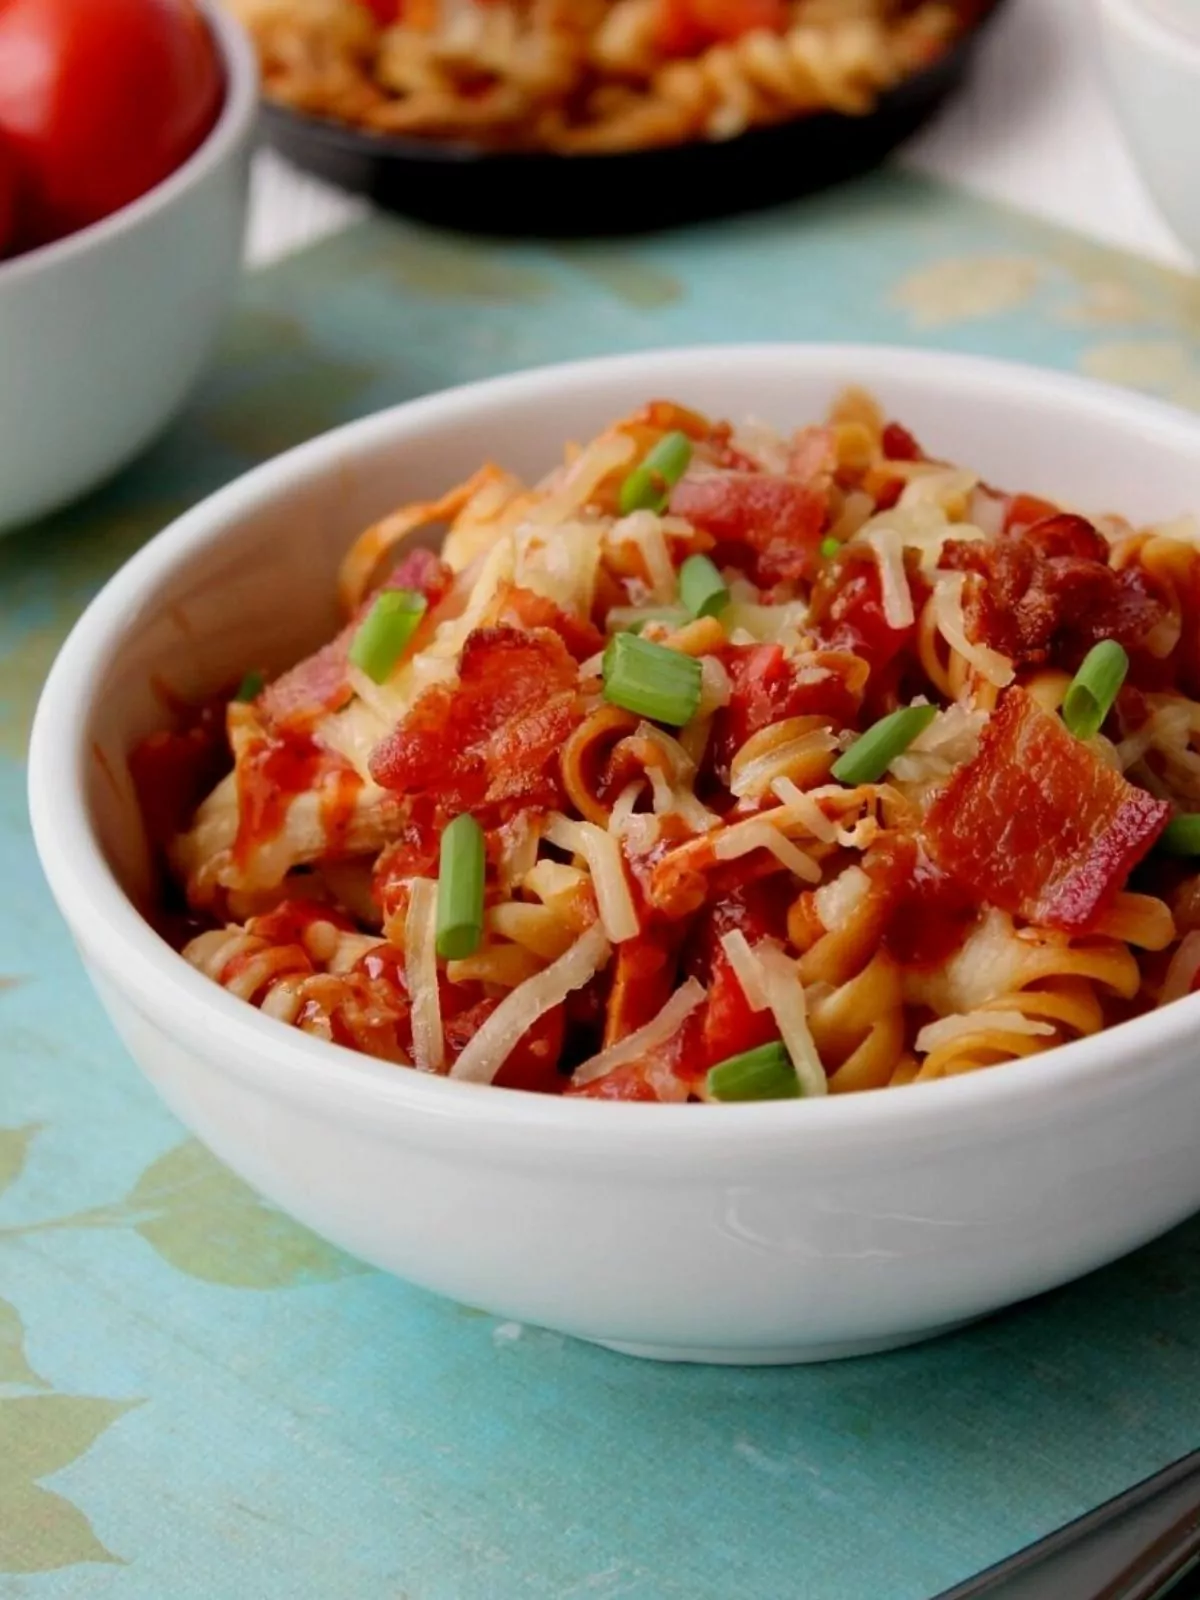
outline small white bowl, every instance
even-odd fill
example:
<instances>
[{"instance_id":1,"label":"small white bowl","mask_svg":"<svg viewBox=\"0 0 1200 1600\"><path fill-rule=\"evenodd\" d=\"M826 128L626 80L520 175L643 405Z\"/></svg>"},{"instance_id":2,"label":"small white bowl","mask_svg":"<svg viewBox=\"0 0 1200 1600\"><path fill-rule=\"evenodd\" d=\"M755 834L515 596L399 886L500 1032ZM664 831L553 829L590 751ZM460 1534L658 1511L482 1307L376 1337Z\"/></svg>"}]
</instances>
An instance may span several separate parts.
<instances>
[{"instance_id":1,"label":"small white bowl","mask_svg":"<svg viewBox=\"0 0 1200 1600\"><path fill-rule=\"evenodd\" d=\"M245 222L248 170L257 112L258 69L248 38L222 7L204 5L224 62L227 90L219 120L197 151L163 183L106 219L53 244L0 263L0 533L66 504L128 462L170 422L195 386L237 290Z\"/></svg>"},{"instance_id":2,"label":"small white bowl","mask_svg":"<svg viewBox=\"0 0 1200 1600\"><path fill-rule=\"evenodd\" d=\"M1097 0L1107 72L1127 139L1146 186L1170 226L1192 256L1200 261L1200 183L1197 179L1197 158L1200 153L1200 9L1195 0Z\"/></svg>"},{"instance_id":3,"label":"small white bowl","mask_svg":"<svg viewBox=\"0 0 1200 1600\"><path fill-rule=\"evenodd\" d=\"M564 1100L420 1076L328 1045L266 1018L192 970L139 915L152 887L124 754L165 717L155 678L188 697L235 679L248 661L280 666L330 633L336 563L352 536L398 502L434 496L490 456L525 474L546 470L568 438L585 437L653 395L671 395L714 413L793 425L818 416L843 384L866 384L931 448L1001 484L1153 519L1200 505L1200 420L1134 395L1022 367L911 351L817 345L658 352L525 373L411 403L306 444L223 490L150 543L100 594L66 643L45 687L32 738L29 799L41 861L100 997L131 1053L174 1111L248 1181L319 1232L376 1265L485 1309L656 1358L775 1363L861 1353L918 1339L1059 1284L1145 1242L1200 1207L1200 1075L1196 1061L1200 996L1040 1057L932 1085L814 1101L732 1106L663 1106Z\"/></svg>"}]
</instances>

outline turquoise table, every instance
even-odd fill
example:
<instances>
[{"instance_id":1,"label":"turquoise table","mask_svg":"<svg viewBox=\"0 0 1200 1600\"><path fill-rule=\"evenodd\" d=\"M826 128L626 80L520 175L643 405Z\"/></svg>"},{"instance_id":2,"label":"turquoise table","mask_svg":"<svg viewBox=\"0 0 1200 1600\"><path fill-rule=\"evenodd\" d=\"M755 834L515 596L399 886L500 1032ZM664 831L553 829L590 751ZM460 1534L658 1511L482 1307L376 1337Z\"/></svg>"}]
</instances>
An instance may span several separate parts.
<instances>
[{"instance_id":1,"label":"turquoise table","mask_svg":"<svg viewBox=\"0 0 1200 1600\"><path fill-rule=\"evenodd\" d=\"M926 183L888 175L795 210L620 247L485 247L376 221L247 281L238 318L191 411L139 465L87 504L0 546L0 1596L23 1600L824 1600L922 1600L1200 1443L1200 1226L1194 1223L1100 1275L947 1340L894 1355L827 1367L746 1371L645 1365L430 1297L341 1257L264 1205L186 1136L134 1071L87 988L34 861L23 804L26 727L41 680L69 624L108 573L179 510L257 461L336 422L437 387L551 359L693 341L853 338L999 353L1105 376L1200 406L1200 285Z\"/></svg>"}]
</instances>

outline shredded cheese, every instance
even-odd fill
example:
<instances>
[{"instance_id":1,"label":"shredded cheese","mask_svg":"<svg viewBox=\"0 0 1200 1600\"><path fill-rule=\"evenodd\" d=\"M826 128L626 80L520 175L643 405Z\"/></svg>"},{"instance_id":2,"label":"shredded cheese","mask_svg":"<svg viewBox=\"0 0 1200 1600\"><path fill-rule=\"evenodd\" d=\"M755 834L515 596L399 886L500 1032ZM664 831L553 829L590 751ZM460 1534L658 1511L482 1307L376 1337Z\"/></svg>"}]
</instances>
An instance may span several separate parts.
<instances>
[{"instance_id":1,"label":"shredded cheese","mask_svg":"<svg viewBox=\"0 0 1200 1600\"><path fill-rule=\"evenodd\" d=\"M802 851L771 822L771 812L760 818L753 818L722 831L714 841L713 852L719 860L734 860L761 848L770 852L789 870L802 880L812 883L820 882L821 869L813 859Z\"/></svg>"},{"instance_id":2,"label":"shredded cheese","mask_svg":"<svg viewBox=\"0 0 1200 1600\"><path fill-rule=\"evenodd\" d=\"M731 782L732 793L739 798L760 797L772 788L777 778L786 780L786 770L813 757L832 752L838 745L837 737L828 728L817 728L790 739L741 764Z\"/></svg>"},{"instance_id":3,"label":"shredded cheese","mask_svg":"<svg viewBox=\"0 0 1200 1600\"><path fill-rule=\"evenodd\" d=\"M626 877L618 841L594 823L572 821L554 813L544 831L544 836L553 844L583 858L588 864L601 920L609 939L615 944L637 936L640 925Z\"/></svg>"},{"instance_id":4,"label":"shredded cheese","mask_svg":"<svg viewBox=\"0 0 1200 1600\"><path fill-rule=\"evenodd\" d=\"M784 1044L792 1060L803 1096L820 1098L828 1093L827 1079L808 1025L805 993L794 962L777 946L765 941L754 954L761 971L765 992Z\"/></svg>"},{"instance_id":5,"label":"shredded cheese","mask_svg":"<svg viewBox=\"0 0 1200 1600\"><path fill-rule=\"evenodd\" d=\"M761 967L741 929L733 929L721 937L722 948L739 983L746 1001L752 1011L759 1012L768 1009L769 1003Z\"/></svg>"},{"instance_id":6,"label":"shredded cheese","mask_svg":"<svg viewBox=\"0 0 1200 1600\"><path fill-rule=\"evenodd\" d=\"M435 880L419 878L410 881L410 892L404 932L406 978L412 1003L411 1015L415 1066L420 1070L440 1074L444 1065L444 1039L440 1007L436 944L436 929L438 886Z\"/></svg>"},{"instance_id":7,"label":"shredded cheese","mask_svg":"<svg viewBox=\"0 0 1200 1600\"><path fill-rule=\"evenodd\" d=\"M1015 675L1012 663L1006 656L986 646L976 644L967 637L963 603L965 573L949 573L938 576L933 599L934 612L938 628L947 642L975 668L985 680L997 687L1005 687L1012 682Z\"/></svg>"},{"instance_id":8,"label":"shredded cheese","mask_svg":"<svg viewBox=\"0 0 1200 1600\"><path fill-rule=\"evenodd\" d=\"M851 865L814 891L813 904L823 927L830 932L839 930L851 922L871 888L871 880L863 869L856 865Z\"/></svg>"},{"instance_id":9,"label":"shredded cheese","mask_svg":"<svg viewBox=\"0 0 1200 1600\"><path fill-rule=\"evenodd\" d=\"M620 520L611 528L606 537L611 544L633 543L640 551L646 571L650 600L661 605L675 601L677 590L677 577L660 519L652 511L640 510Z\"/></svg>"},{"instance_id":10,"label":"shredded cheese","mask_svg":"<svg viewBox=\"0 0 1200 1600\"><path fill-rule=\"evenodd\" d=\"M635 779L625 787L615 801L609 818L608 831L618 839L622 837L634 815L635 806L644 786L643 780Z\"/></svg>"},{"instance_id":11,"label":"shredded cheese","mask_svg":"<svg viewBox=\"0 0 1200 1600\"><path fill-rule=\"evenodd\" d=\"M1055 1031L1052 1024L1030 1018L1018 1011L997 1011L979 1010L972 1013L947 1016L925 1026L916 1036L915 1047L918 1054L927 1054L959 1038L994 1032L1026 1036L1052 1036Z\"/></svg>"},{"instance_id":12,"label":"shredded cheese","mask_svg":"<svg viewBox=\"0 0 1200 1600\"><path fill-rule=\"evenodd\" d=\"M600 924L594 924L569 949L546 969L513 989L500 1003L463 1050L449 1072L450 1078L477 1083L491 1083L519 1040L541 1017L590 981L609 959L611 948Z\"/></svg>"},{"instance_id":13,"label":"shredded cheese","mask_svg":"<svg viewBox=\"0 0 1200 1600\"><path fill-rule=\"evenodd\" d=\"M880 528L866 534L865 541L874 550L877 559L884 615L889 628L901 631L911 626L916 620L910 588L904 565L902 535L893 528Z\"/></svg>"},{"instance_id":14,"label":"shredded cheese","mask_svg":"<svg viewBox=\"0 0 1200 1600\"><path fill-rule=\"evenodd\" d=\"M789 807L796 813L807 830L818 841L832 843L836 841L838 833L837 823L828 817L811 793L804 792L788 777L777 777L771 781L771 790L781 803Z\"/></svg>"},{"instance_id":15,"label":"shredded cheese","mask_svg":"<svg viewBox=\"0 0 1200 1600\"><path fill-rule=\"evenodd\" d=\"M575 1072L572 1079L574 1084L584 1086L606 1075L617 1067L649 1054L669 1042L689 1015L706 998L706 990L693 978L676 990L654 1019L622 1040L584 1062Z\"/></svg>"}]
</instances>

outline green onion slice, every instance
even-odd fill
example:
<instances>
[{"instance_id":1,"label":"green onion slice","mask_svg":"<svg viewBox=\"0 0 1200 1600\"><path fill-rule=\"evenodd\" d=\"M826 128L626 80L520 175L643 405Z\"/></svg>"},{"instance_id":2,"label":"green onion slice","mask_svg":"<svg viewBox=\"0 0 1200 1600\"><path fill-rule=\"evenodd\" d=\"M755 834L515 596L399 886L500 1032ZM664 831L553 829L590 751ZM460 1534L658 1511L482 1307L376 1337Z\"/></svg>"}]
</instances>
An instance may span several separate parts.
<instances>
[{"instance_id":1,"label":"green onion slice","mask_svg":"<svg viewBox=\"0 0 1200 1600\"><path fill-rule=\"evenodd\" d=\"M250 702L256 699L262 693L265 683L264 675L257 671L251 671L244 676L233 697L235 702Z\"/></svg>"},{"instance_id":2,"label":"green onion slice","mask_svg":"<svg viewBox=\"0 0 1200 1600\"><path fill-rule=\"evenodd\" d=\"M349 660L379 685L386 682L411 639L427 607L426 597L418 592L400 589L384 591L377 596L370 610L355 634L349 649Z\"/></svg>"},{"instance_id":3,"label":"green onion slice","mask_svg":"<svg viewBox=\"0 0 1200 1600\"><path fill-rule=\"evenodd\" d=\"M679 579L681 597L684 605L693 618L716 616L727 607L730 601L730 593L715 564L704 554L696 554L689 557L681 567Z\"/></svg>"},{"instance_id":4,"label":"green onion slice","mask_svg":"<svg viewBox=\"0 0 1200 1600\"><path fill-rule=\"evenodd\" d=\"M750 1101L801 1097L801 1089L794 1066L784 1046L776 1042L729 1058L710 1069L707 1076L707 1088L710 1095L719 1101Z\"/></svg>"},{"instance_id":5,"label":"green onion slice","mask_svg":"<svg viewBox=\"0 0 1200 1600\"><path fill-rule=\"evenodd\" d=\"M462 960L477 952L483 938L486 859L484 833L470 814L461 814L448 825L441 836L438 890L436 947L438 955L447 960Z\"/></svg>"},{"instance_id":6,"label":"green onion slice","mask_svg":"<svg viewBox=\"0 0 1200 1600\"><path fill-rule=\"evenodd\" d=\"M906 749L933 720L938 713L935 705L913 705L899 710L878 721L847 750L833 766L832 775L840 782L851 785L876 782L882 778L893 760Z\"/></svg>"},{"instance_id":7,"label":"green onion slice","mask_svg":"<svg viewBox=\"0 0 1200 1600\"><path fill-rule=\"evenodd\" d=\"M681 727L690 721L698 709L701 696L702 668L696 659L630 633L619 633L610 640L603 657L604 698L609 702L655 722Z\"/></svg>"},{"instance_id":8,"label":"green onion slice","mask_svg":"<svg viewBox=\"0 0 1200 1600\"><path fill-rule=\"evenodd\" d=\"M820 542L819 553L825 559L832 559L839 555L842 549L841 541L833 537L826 537Z\"/></svg>"},{"instance_id":9,"label":"green onion slice","mask_svg":"<svg viewBox=\"0 0 1200 1600\"><path fill-rule=\"evenodd\" d=\"M1171 819L1158 842L1159 848L1169 854L1179 856L1200 856L1200 814L1181 814Z\"/></svg>"},{"instance_id":10,"label":"green onion slice","mask_svg":"<svg viewBox=\"0 0 1200 1600\"><path fill-rule=\"evenodd\" d=\"M644 509L660 513L666 510L670 491L684 475L692 456L693 444L683 432L675 431L664 436L625 480L620 491L619 506L622 516Z\"/></svg>"},{"instance_id":11,"label":"green onion slice","mask_svg":"<svg viewBox=\"0 0 1200 1600\"><path fill-rule=\"evenodd\" d=\"M1098 734L1126 677L1130 663L1126 651L1116 641L1106 640L1092 647L1067 690L1063 706L1063 719L1070 732L1080 740L1090 740Z\"/></svg>"}]
</instances>

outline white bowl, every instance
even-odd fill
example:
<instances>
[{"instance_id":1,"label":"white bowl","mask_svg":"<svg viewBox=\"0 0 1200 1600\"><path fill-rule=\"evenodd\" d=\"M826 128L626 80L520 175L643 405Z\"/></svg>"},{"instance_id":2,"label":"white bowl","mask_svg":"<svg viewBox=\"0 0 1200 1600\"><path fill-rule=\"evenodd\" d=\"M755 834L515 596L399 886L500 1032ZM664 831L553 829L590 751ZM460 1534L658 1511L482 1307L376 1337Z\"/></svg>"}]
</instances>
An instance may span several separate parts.
<instances>
[{"instance_id":1,"label":"white bowl","mask_svg":"<svg viewBox=\"0 0 1200 1600\"><path fill-rule=\"evenodd\" d=\"M1200 148L1200 9L1194 0L1097 0L1107 72L1128 143L1151 195L1178 238L1193 256L1200 260L1200 186L1195 175Z\"/></svg>"},{"instance_id":2,"label":"white bowl","mask_svg":"<svg viewBox=\"0 0 1200 1600\"><path fill-rule=\"evenodd\" d=\"M123 756L164 714L152 680L193 696L236 678L248 661L280 666L330 632L335 567L351 536L397 502L434 496L490 455L524 473L544 471L567 438L586 436L653 395L671 395L719 414L793 424L816 417L844 383L865 383L932 448L1002 484L1153 518L1200 504L1200 421L1151 401L1077 380L983 360L876 348L801 346L658 352L521 374L411 403L308 443L223 490L154 540L103 590L67 641L45 688L31 743L30 799L38 852L95 986L131 1053L177 1115L248 1181L314 1229L370 1262L477 1306L649 1356L776 1363L859 1353L915 1340L1066 1281L1143 1243L1200 1207L1198 997L1049 1054L943 1083L818 1101L726 1106L662 1106L566 1100L424 1077L340 1050L270 1020L199 975L155 935L136 908L149 894L144 842Z\"/></svg>"},{"instance_id":3,"label":"white bowl","mask_svg":"<svg viewBox=\"0 0 1200 1600\"><path fill-rule=\"evenodd\" d=\"M128 462L173 419L193 387L210 354L238 283L246 208L248 168L257 111L258 70L249 40L221 7L204 6L226 65L226 95L218 122L193 156L163 183L106 219L51 245L0 263L0 533L71 501Z\"/></svg>"}]
</instances>

